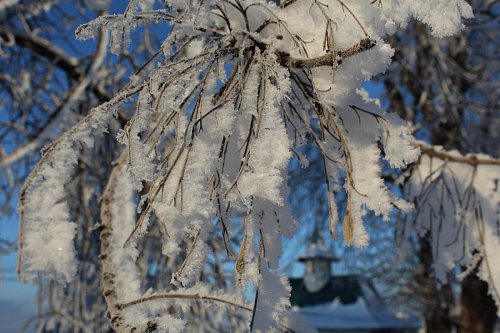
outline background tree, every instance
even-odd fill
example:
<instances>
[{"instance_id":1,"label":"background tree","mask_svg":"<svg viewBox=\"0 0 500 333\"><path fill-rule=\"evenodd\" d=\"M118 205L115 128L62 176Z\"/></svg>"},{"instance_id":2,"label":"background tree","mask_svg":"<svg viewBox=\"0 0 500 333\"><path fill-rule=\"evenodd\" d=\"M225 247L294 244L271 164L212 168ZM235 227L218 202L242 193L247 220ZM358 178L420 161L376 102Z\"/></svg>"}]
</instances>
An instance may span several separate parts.
<instances>
[{"instance_id":1,"label":"background tree","mask_svg":"<svg viewBox=\"0 0 500 333\"><path fill-rule=\"evenodd\" d=\"M13 199L17 200L18 187L38 160L40 149L73 125L87 113L89 108L105 101L119 82L117 75L110 75L112 70L106 62L106 37L97 44L88 47L89 55L74 46L71 30L80 19L80 15L87 9L82 3L71 5L56 1L24 2L13 1L4 6L0 14L2 23L0 28L2 55L0 59L2 71L0 83L3 103L1 132L2 152L2 205L7 208L11 207ZM39 311L38 331L56 329L67 330L70 326L87 330L108 326L102 315L104 304L99 286L98 249L95 245L98 234L88 232L98 219L97 205L100 188L109 169L105 163L93 163L94 159L112 162L112 156L103 152L113 150L113 142L103 142L99 149L87 153L90 168L80 168L68 188L68 195L76 198L70 202L72 215L81 231L76 242L82 262L78 282L63 290L52 282L45 280L39 280ZM95 323L92 328L82 323Z\"/></svg>"},{"instance_id":2,"label":"background tree","mask_svg":"<svg viewBox=\"0 0 500 333\"><path fill-rule=\"evenodd\" d=\"M108 36L102 33L97 42L87 42L84 47L74 39L74 30L90 18L105 13L109 6L107 1L14 1L10 3L2 2L0 35L2 52L0 81L3 106L0 130L2 148L1 165L2 206L6 214L10 214L20 186L39 158L39 151L86 115L91 108L106 101L128 82L128 76L142 68L147 71L150 62L159 59L160 40L155 32L146 29L134 37L134 46L119 57L110 57L107 50ZM36 279L39 289L37 300L39 307L39 314L27 324L36 326L37 331L71 331L102 332L111 330L106 315L106 304L102 295L100 249L100 207L102 196L113 162L118 156L120 148L114 139L117 130L131 116L128 107L122 107L116 120L109 127L110 135L97 143L92 149L80 150L77 158L80 164L65 188L71 218L78 227L75 248L80 262L74 282L64 288L47 279ZM137 263L141 268L141 282L144 289L167 284L171 274L170 266L182 257L167 261L161 254L161 244L156 237L147 237L139 247L143 255ZM214 285L225 284L223 263L217 257L207 264L207 273ZM193 321L194 328L203 331L216 330L226 314L219 314L219 319ZM195 304L190 313L182 315L188 318L192 315L204 318L209 314ZM231 331L238 331L238 315L230 316L228 323ZM2 242L2 252L11 249L10 242ZM217 248L223 245L215 238L209 242ZM180 313L180 308L171 311Z\"/></svg>"},{"instance_id":3,"label":"background tree","mask_svg":"<svg viewBox=\"0 0 500 333\"><path fill-rule=\"evenodd\" d=\"M465 2L372 2L368 5L352 1L285 1L279 4L263 1L192 1L188 7L178 1L156 3L145 1L130 1L122 14L101 16L77 29L78 38L100 37L86 74L67 97L72 107L95 82L104 63L108 33L112 52L131 62L132 70L114 71L117 66L113 61L105 79L130 77L128 83L115 85L108 98L43 150L43 154L21 191L19 208L21 225L19 271L21 277L34 278L41 272L60 282L72 282L68 290L79 284L71 281L92 280L79 274L88 259L85 243L100 253L94 270L85 269L84 274L100 271L110 325L118 331L181 331L190 315L204 316L210 312L205 303L216 303L235 310L200 321L203 329L236 323L222 319L249 316L252 331L287 328L294 323L283 320L288 298L287 282L279 273L280 237L293 235L294 226L284 205L286 192L283 179L291 156L301 161L302 145L313 145L320 152L327 195L330 234L335 237L339 212L333 194L345 190L346 204L342 226L344 242L356 246L368 245L368 236L361 219L369 212L389 220L394 207L407 212L411 205L390 192L381 178L380 156L390 167L400 169L417 160L420 147L425 154L441 160L459 160L465 157L415 143L408 128L395 114L387 114L360 88L363 81L387 69L393 52L381 38L393 34L413 16L430 25L435 36L445 36L460 30L462 17L471 17L471 9ZM144 34L134 46L145 45L146 55L137 67L128 49L134 27L152 22L164 24L161 49L148 48L150 39ZM49 297L50 322L40 321L42 327L90 329L73 308L65 315L59 310L68 308L52 301L66 299L62 294ZM494 274L485 274L486 247L495 243L474 243L461 263L471 268L475 259L483 259L479 269L483 279L495 286ZM116 147L103 132L120 129L118 139L126 148ZM251 286L256 289L254 302L245 303L242 294ZM90 203L94 205L87 216L100 215L83 221L79 209ZM489 232L471 232L468 242L492 236ZM434 259L439 273L450 269L450 263ZM481 194L490 195L493 178L477 178L489 186ZM424 172L426 160L421 157L413 175ZM9 2L6 11L24 7L24 3ZM495 165L490 158L480 157L478 165ZM234 264L234 283L224 274ZM486 197L470 209L493 203ZM94 0L83 4L100 7L104 3ZM7 42L14 26L4 28ZM491 227L491 211L487 211L486 226ZM433 203L422 201L421 212ZM109 152L102 159L96 152ZM90 174L101 178L93 183ZM74 189L79 178L83 185Z\"/></svg>"},{"instance_id":4,"label":"background tree","mask_svg":"<svg viewBox=\"0 0 500 333\"><path fill-rule=\"evenodd\" d=\"M468 21L464 32L458 36L441 39L432 38L429 29L419 22L414 22L404 31L392 38L391 43L396 50L394 61L387 75L380 80L385 84L389 108L414 125L416 137L449 150L455 149L463 153L483 153L498 158L497 131L493 129L498 123L498 41L498 1L469 1L474 8L475 18ZM416 249L420 262L415 278L415 294L420 295L428 330L432 332L450 332L454 326L461 332L493 332L497 309L489 293L495 293L473 273L461 278L460 314L453 311L457 308L450 284L439 286L442 282L434 281L432 265L436 256L428 234L421 233ZM468 203L457 198L457 209L467 210ZM458 173L454 177L461 183L469 176ZM432 223L436 225L442 220L437 217ZM464 270L474 270L476 263ZM498 171L493 168L492 173L498 175ZM433 189L439 192L439 185ZM469 181L477 182L474 177Z\"/></svg>"},{"instance_id":5,"label":"background tree","mask_svg":"<svg viewBox=\"0 0 500 333\"><path fill-rule=\"evenodd\" d=\"M416 21L391 39L391 45L397 50L388 73L376 79L385 86L385 93L378 92L384 106L410 121L419 139L443 146L448 149L459 149L462 153L481 152L497 157L496 132L489 126L496 126L498 103L497 65L498 61L496 56L498 44L494 42L498 29L498 4L494 1L472 1L476 17L468 21L465 29L459 36L440 39L433 38L428 26ZM378 239L373 246L377 260L362 260L365 256L370 257L370 251L356 252L354 261L360 265L350 264L348 269L370 276L382 289L392 309L410 309L423 313L428 331L448 332L456 328L463 331L492 332L496 317L496 307L488 291L488 286L473 274L467 276L458 294L452 290L457 283L455 274L449 274L450 283L443 285L435 279L433 267L434 258L428 234L411 245L413 255L405 256L403 263L394 248L402 245L407 248L408 242L401 243L401 236L391 238L390 225L380 231L374 223L375 228L370 227L370 235L390 236L385 242ZM322 170L320 160L313 158L309 165L317 165L315 173L302 172L300 177L306 177L311 184L305 194L301 199L309 206L317 207L317 213L314 218L323 230L326 216L324 188L320 188ZM401 183L401 178L391 172L386 178L387 183ZM299 187L309 183L296 180L292 185ZM307 193L316 193L314 199L308 202ZM395 231L403 232L406 227L396 227ZM392 291L383 286L399 286ZM413 218L408 217L407 228ZM305 240L299 237L298 243ZM378 91L379 85L372 89Z\"/></svg>"}]
</instances>

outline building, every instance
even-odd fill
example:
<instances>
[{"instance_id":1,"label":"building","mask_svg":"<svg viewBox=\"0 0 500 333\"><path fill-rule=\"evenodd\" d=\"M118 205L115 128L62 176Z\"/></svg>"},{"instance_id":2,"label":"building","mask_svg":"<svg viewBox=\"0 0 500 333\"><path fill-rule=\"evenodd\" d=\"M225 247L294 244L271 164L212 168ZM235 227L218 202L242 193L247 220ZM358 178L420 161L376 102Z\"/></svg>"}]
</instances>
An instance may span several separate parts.
<instances>
[{"instance_id":1,"label":"building","mask_svg":"<svg viewBox=\"0 0 500 333\"><path fill-rule=\"evenodd\" d=\"M310 325L318 329L319 333L416 333L421 326L420 319L410 316L404 318L398 317L389 312L380 296L372 284L368 279L358 275L331 276L331 263L340 260L321 243L313 243L299 260L305 264L305 272L302 278L290 279L291 289L291 303L295 311L305 318Z\"/></svg>"}]
</instances>

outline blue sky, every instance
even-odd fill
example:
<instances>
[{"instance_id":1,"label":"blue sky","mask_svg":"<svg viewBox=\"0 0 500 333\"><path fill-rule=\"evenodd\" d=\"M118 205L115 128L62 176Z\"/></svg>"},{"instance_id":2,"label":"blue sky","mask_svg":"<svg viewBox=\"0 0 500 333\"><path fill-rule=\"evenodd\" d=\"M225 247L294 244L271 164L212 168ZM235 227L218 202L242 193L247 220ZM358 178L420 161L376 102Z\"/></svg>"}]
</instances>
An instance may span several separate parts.
<instances>
[{"instance_id":1,"label":"blue sky","mask_svg":"<svg viewBox=\"0 0 500 333\"><path fill-rule=\"evenodd\" d=\"M7 277L0 280L0 333L6 333L19 332L28 319L32 317L36 314L36 307L34 302L36 291L36 287L31 285L18 282L13 279ZM33 332L33 327L32 326L27 332Z\"/></svg>"},{"instance_id":2,"label":"blue sky","mask_svg":"<svg viewBox=\"0 0 500 333\"><path fill-rule=\"evenodd\" d=\"M36 287L28 283L23 283L16 280L16 271L17 253L0 256L0 333L4 333L19 332L27 320L36 314L35 298L36 294ZM12 241L16 239L18 231L17 222L17 216L13 216L8 218L0 218L0 237Z\"/></svg>"}]
</instances>

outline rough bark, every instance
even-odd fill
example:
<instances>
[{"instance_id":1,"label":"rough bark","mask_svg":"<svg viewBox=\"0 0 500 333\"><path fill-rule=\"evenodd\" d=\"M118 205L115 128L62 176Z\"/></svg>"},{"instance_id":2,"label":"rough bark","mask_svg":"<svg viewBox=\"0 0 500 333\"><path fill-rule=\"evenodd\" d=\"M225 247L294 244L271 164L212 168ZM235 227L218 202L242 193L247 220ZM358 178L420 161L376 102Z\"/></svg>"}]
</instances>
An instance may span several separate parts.
<instances>
[{"instance_id":1,"label":"rough bark","mask_svg":"<svg viewBox=\"0 0 500 333\"><path fill-rule=\"evenodd\" d=\"M493 333L497 316L496 313L496 306L492 298L488 293L488 287L487 283L479 279L474 271L466 277L461 284L462 290L460 300L460 312L457 333Z\"/></svg>"}]
</instances>

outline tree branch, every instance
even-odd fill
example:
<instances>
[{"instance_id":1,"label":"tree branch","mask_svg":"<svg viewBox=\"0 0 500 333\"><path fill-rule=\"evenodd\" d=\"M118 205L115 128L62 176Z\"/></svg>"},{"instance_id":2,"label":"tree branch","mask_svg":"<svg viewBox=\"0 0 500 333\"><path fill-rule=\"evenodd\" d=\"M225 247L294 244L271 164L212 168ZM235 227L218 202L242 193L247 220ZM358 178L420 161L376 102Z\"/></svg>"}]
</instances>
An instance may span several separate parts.
<instances>
[{"instance_id":1,"label":"tree branch","mask_svg":"<svg viewBox=\"0 0 500 333\"><path fill-rule=\"evenodd\" d=\"M321 56L314 58L304 59L292 58L287 54L281 51L278 55L279 62L284 66L287 67L304 69L305 68L313 68L317 67L326 66L332 67L341 63L343 59L344 59L372 48L376 45L376 41L370 38L364 38L358 43L354 45L347 49L339 51L333 51Z\"/></svg>"},{"instance_id":2,"label":"tree branch","mask_svg":"<svg viewBox=\"0 0 500 333\"><path fill-rule=\"evenodd\" d=\"M100 239L101 243L100 256L102 267L101 279L103 288L103 293L107 306L107 316L113 329L118 330L123 322L118 303L114 279L117 273L113 270L112 255L111 251L113 232L111 203L113 199L113 194L120 171L126 160L128 150L125 149L112 171L102 197L101 210L101 226Z\"/></svg>"},{"instance_id":3,"label":"tree branch","mask_svg":"<svg viewBox=\"0 0 500 333\"><path fill-rule=\"evenodd\" d=\"M201 295L197 293L196 294L180 293L169 293L167 294L161 294L153 295L145 297L122 304L117 305L118 309L122 309L148 301L162 299L183 299L202 300L211 301L233 306L247 311L252 311L253 308L242 304L227 300L223 298L215 296Z\"/></svg>"},{"instance_id":4,"label":"tree branch","mask_svg":"<svg viewBox=\"0 0 500 333\"><path fill-rule=\"evenodd\" d=\"M2 157L0 161L0 168L3 168L14 163L36 149L41 147L52 138L54 131L54 126L58 126L61 121L61 117L69 111L72 106L78 102L85 90L92 86L92 82L104 62L107 52L107 44L109 38L107 34L101 34L93 61L87 73L78 76L78 80L69 92L64 98L59 106L50 117L48 121L45 125L33 139L22 145L8 155ZM60 53L50 49L45 44L40 42L35 47L42 50L46 53L56 57L55 59L65 58L66 60L60 63L65 66L69 66L73 58L60 55ZM72 72L77 71L76 64Z\"/></svg>"},{"instance_id":5,"label":"tree branch","mask_svg":"<svg viewBox=\"0 0 500 333\"><path fill-rule=\"evenodd\" d=\"M78 68L79 62L76 58L69 56L64 50L60 49L46 39L40 37L19 32L8 33L4 31L0 31L0 38L8 38L12 40L15 45L32 50L36 54L41 56L53 62L56 66L60 68L77 80L82 74Z\"/></svg>"},{"instance_id":6,"label":"tree branch","mask_svg":"<svg viewBox=\"0 0 500 333\"><path fill-rule=\"evenodd\" d=\"M477 158L476 156L463 156L453 155L444 151L440 151L433 147L420 143L416 142L412 144L421 150L423 154L439 159L453 162L462 163L468 164L473 166L482 165L496 165L500 166L500 159Z\"/></svg>"},{"instance_id":7,"label":"tree branch","mask_svg":"<svg viewBox=\"0 0 500 333\"><path fill-rule=\"evenodd\" d=\"M72 79L79 80L85 73L80 68L79 60L71 56L48 41L38 36L28 35L21 32L16 32L9 34L3 31L0 31L0 37L13 39L13 43L21 47L29 49L34 53L51 61L56 66L68 74ZM92 91L101 102L109 101L110 97L106 93L96 86L92 87Z\"/></svg>"}]
</instances>

